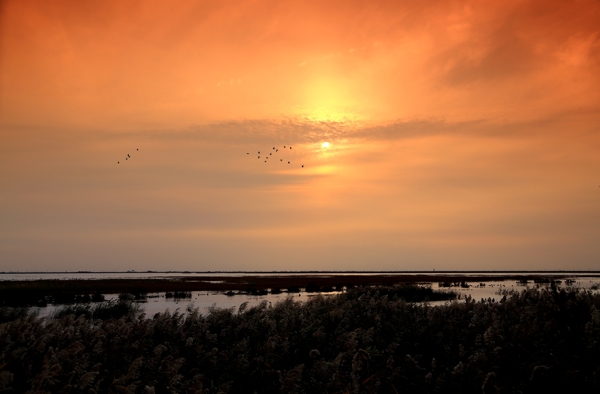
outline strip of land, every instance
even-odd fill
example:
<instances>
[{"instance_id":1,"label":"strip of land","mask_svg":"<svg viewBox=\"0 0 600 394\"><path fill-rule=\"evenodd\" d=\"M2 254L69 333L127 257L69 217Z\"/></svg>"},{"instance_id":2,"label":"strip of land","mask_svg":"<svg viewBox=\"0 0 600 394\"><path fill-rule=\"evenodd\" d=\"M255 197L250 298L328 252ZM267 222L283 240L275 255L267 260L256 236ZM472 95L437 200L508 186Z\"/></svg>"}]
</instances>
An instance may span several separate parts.
<instances>
[{"instance_id":1,"label":"strip of land","mask_svg":"<svg viewBox=\"0 0 600 394\"><path fill-rule=\"evenodd\" d=\"M547 283L553 280L563 280L574 276L566 274L521 274L491 275L441 274L379 274L367 275L351 274L339 275L308 274L304 275L276 275L204 276L188 275L180 277L120 279L89 279L5 281L0 282L0 305L34 305L47 297L61 297L88 294L119 294L123 293L142 294L163 292L220 291L259 293L283 291L296 292L301 290L313 292L339 290L359 286L394 285L404 283L436 283L487 282L511 280Z\"/></svg>"}]
</instances>

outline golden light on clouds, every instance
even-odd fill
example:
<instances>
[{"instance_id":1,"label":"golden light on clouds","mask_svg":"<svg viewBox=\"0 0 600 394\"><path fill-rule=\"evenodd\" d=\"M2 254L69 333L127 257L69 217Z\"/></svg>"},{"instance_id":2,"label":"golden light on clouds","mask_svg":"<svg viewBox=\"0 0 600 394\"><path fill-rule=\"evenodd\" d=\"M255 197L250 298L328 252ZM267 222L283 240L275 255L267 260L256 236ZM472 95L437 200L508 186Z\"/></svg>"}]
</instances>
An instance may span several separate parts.
<instances>
[{"instance_id":1,"label":"golden light on clouds","mask_svg":"<svg viewBox=\"0 0 600 394\"><path fill-rule=\"evenodd\" d=\"M600 27L600 5L595 1L503 1L347 2L287 1L179 2L175 5L157 1L52 2L2 1L0 52L0 270L122 269L125 258L133 269L164 269L166 261L183 270L246 269L250 270L353 269L600 269L600 194ZM256 153L283 147L265 163ZM115 162L139 146L140 151L119 166Z\"/></svg>"},{"instance_id":2,"label":"golden light on clouds","mask_svg":"<svg viewBox=\"0 0 600 394\"><path fill-rule=\"evenodd\" d=\"M307 84L303 100L297 105L296 110L297 114L306 118L314 122L341 122L349 120L356 121L363 121L368 118L366 109L361 106L356 94L349 89L348 84L338 78L319 78Z\"/></svg>"}]
</instances>

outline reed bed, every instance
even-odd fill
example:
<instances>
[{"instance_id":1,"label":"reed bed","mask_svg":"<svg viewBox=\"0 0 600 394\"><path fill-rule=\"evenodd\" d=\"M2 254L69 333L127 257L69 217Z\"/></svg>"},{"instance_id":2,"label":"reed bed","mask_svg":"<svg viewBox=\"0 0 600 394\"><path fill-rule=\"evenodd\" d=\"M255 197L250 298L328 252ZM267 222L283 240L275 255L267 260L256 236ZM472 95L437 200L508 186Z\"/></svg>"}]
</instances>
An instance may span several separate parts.
<instances>
[{"instance_id":1,"label":"reed bed","mask_svg":"<svg viewBox=\"0 0 600 394\"><path fill-rule=\"evenodd\" d=\"M71 315L74 315L79 317L83 316L89 319L102 319L119 318L125 316L133 318L143 312L138 303L129 302L133 300L125 300L121 299L118 301L106 301L95 304L80 304L66 305L61 307L54 312L50 317L56 319Z\"/></svg>"},{"instance_id":2,"label":"reed bed","mask_svg":"<svg viewBox=\"0 0 600 394\"><path fill-rule=\"evenodd\" d=\"M160 313L148 319L140 310L112 310L111 315L100 318L92 312L73 310L48 318L40 318L33 312L21 309L13 315L0 311L0 316L13 316L0 325L0 391L8 393L378 393L413 393L462 392L466 393L569 392L598 392L600 385L600 296L583 290L533 289L501 294L499 302L467 300L434 307L427 304L406 301L403 297L420 292L414 285L374 288L357 288L331 297L317 296L302 304L290 297L274 305L265 302L249 309L243 304L238 310L212 308L206 316L191 307L182 312Z\"/></svg>"}]
</instances>

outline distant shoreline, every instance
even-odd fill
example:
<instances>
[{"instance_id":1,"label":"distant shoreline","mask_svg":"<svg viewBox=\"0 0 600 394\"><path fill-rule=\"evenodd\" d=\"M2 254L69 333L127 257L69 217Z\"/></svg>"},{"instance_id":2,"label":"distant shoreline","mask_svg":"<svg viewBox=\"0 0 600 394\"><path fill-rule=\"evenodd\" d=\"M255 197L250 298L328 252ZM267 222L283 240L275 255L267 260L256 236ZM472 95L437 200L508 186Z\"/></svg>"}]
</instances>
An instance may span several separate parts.
<instances>
[{"instance_id":1,"label":"distant shoreline","mask_svg":"<svg viewBox=\"0 0 600 394\"><path fill-rule=\"evenodd\" d=\"M5 274L104 274L147 274L151 273L162 274L347 274L417 274L421 273L426 274L465 274L469 273L494 274L518 274L522 273L527 274L600 274L600 270L426 270L406 270L384 271L365 271L355 270L333 271L329 270L319 271L315 270L301 271L288 270L272 271L180 271L176 270L160 271L146 270L148 271L0 271L0 275Z\"/></svg>"}]
</instances>

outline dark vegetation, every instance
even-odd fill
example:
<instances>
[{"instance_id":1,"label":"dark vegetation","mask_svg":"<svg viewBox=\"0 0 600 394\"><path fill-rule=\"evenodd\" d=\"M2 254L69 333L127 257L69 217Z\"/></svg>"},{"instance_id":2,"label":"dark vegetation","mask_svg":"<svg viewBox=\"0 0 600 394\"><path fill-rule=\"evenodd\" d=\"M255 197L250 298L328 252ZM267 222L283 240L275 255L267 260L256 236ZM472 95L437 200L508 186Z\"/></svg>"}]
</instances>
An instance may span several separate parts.
<instances>
[{"instance_id":1,"label":"dark vegetation","mask_svg":"<svg viewBox=\"0 0 600 394\"><path fill-rule=\"evenodd\" d=\"M176 291L174 292L166 292L165 297L165 298L182 299L191 299L192 297L192 293L188 291Z\"/></svg>"},{"instance_id":2,"label":"dark vegetation","mask_svg":"<svg viewBox=\"0 0 600 394\"><path fill-rule=\"evenodd\" d=\"M237 311L213 308L205 317L192 307L183 313L162 313L148 319L138 310L130 308L118 309L118 305L132 305L130 300L82 310L67 305L53 318L42 319L28 309L0 307L0 392L25 393L403 393L449 392L476 393L598 392L600 388L600 296L584 291L560 291L555 287L503 294L502 301L454 303L436 307L404 301L403 297L423 298L422 286L359 287L331 297L317 296L304 303L295 302L292 296L272 307L266 302L247 310L244 304Z\"/></svg>"},{"instance_id":3,"label":"dark vegetation","mask_svg":"<svg viewBox=\"0 0 600 394\"><path fill-rule=\"evenodd\" d=\"M117 301L106 301L95 304L76 304L64 306L58 309L52 314L52 318L56 319L71 315L79 316L83 316L88 319L100 319L104 320L114 318L126 316L132 318L134 318L139 315L142 311L139 304L129 302L130 300L121 300Z\"/></svg>"},{"instance_id":4,"label":"dark vegetation","mask_svg":"<svg viewBox=\"0 0 600 394\"><path fill-rule=\"evenodd\" d=\"M38 314L36 310L31 310L25 307L17 307L13 308L9 307L0 307L0 324L13 321L18 319L25 318L29 317L29 316Z\"/></svg>"},{"instance_id":5,"label":"dark vegetation","mask_svg":"<svg viewBox=\"0 0 600 394\"><path fill-rule=\"evenodd\" d=\"M104 301L103 294L132 294L136 300L144 300L148 294L167 292L174 294L187 294L193 291L231 291L230 295L241 294L266 295L271 288L271 293L284 290L290 293L297 293L304 289L308 292L325 292L340 291L345 288L350 289L356 286L387 286L403 283L431 283L438 282L450 286L472 282L501 281L510 279L543 283L567 277L559 274L550 276L528 275L460 275L438 274L434 275L422 274L415 275L389 274L355 275L307 275L288 276L266 275L226 276L189 276L174 278L112 279L99 279L89 280L81 279L59 280L11 281L0 281L0 305L11 306L45 306L49 304L70 304L90 301L95 302Z\"/></svg>"},{"instance_id":6,"label":"dark vegetation","mask_svg":"<svg viewBox=\"0 0 600 394\"><path fill-rule=\"evenodd\" d=\"M444 281L446 282L439 282L438 286L441 288L454 287L456 287L467 288L471 286L465 281L459 282L450 282ZM485 283L480 283L480 286L485 286Z\"/></svg>"}]
</instances>

